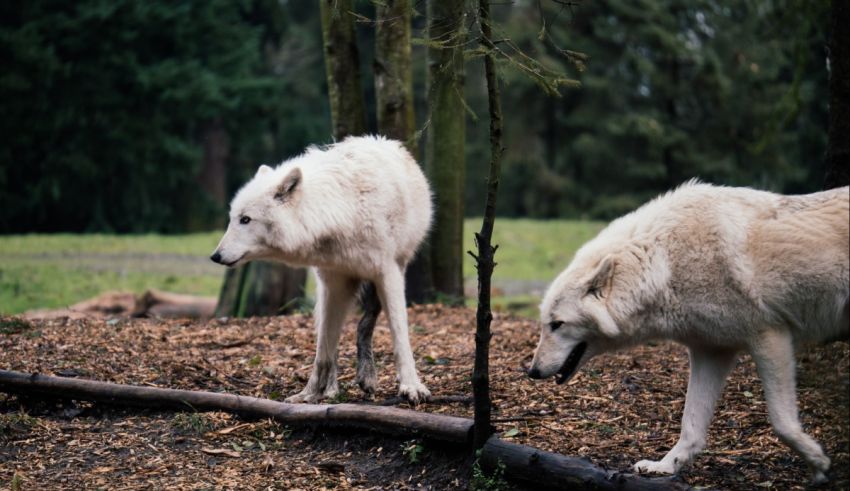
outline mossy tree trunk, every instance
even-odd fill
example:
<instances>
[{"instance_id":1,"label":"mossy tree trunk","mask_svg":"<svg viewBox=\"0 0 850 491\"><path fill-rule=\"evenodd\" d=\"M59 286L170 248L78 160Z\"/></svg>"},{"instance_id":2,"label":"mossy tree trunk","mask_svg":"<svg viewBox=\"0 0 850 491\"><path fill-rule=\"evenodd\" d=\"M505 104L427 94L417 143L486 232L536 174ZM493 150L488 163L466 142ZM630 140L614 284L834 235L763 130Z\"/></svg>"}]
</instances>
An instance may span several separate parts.
<instances>
[{"instance_id":1,"label":"mossy tree trunk","mask_svg":"<svg viewBox=\"0 0 850 491\"><path fill-rule=\"evenodd\" d=\"M428 64L429 86L428 94L429 122L426 153L427 157L426 166L433 188L435 204L435 218L430 240L433 281L436 292L452 303L463 302L462 250L463 218L464 214L463 197L465 170L464 148L465 144L464 62L463 47L466 36L464 0L428 1Z\"/></svg>"},{"instance_id":2,"label":"mossy tree trunk","mask_svg":"<svg viewBox=\"0 0 850 491\"><path fill-rule=\"evenodd\" d=\"M333 133L335 140L339 141L350 135L359 135L366 133L366 114L360 79L359 54L356 43L352 0L319 0L324 50Z\"/></svg>"},{"instance_id":3,"label":"mossy tree trunk","mask_svg":"<svg viewBox=\"0 0 850 491\"><path fill-rule=\"evenodd\" d=\"M384 136L404 142L411 154L418 160L418 146L415 137L415 117L413 91L411 52L411 24L412 8L410 0L389 0L376 4L375 52L374 71L378 132ZM406 274L406 297L409 302L424 303L431 300L433 296L428 245L424 244L408 268Z\"/></svg>"},{"instance_id":4,"label":"mossy tree trunk","mask_svg":"<svg viewBox=\"0 0 850 491\"><path fill-rule=\"evenodd\" d=\"M261 261L256 261L227 271L215 313L215 317L238 317L282 315L290 313L300 307L299 301L304 297L304 288L306 281L306 270L302 268L296 269L280 264Z\"/></svg>"},{"instance_id":5,"label":"mossy tree trunk","mask_svg":"<svg viewBox=\"0 0 850 491\"><path fill-rule=\"evenodd\" d=\"M187 218L186 230L191 232L200 231L207 231L215 228L227 205L226 186L227 165L230 154L230 139L221 117L213 117L202 123L199 136L202 150L202 154L199 171L196 177L197 187L199 192L191 201L192 210Z\"/></svg>"},{"instance_id":6,"label":"mossy tree trunk","mask_svg":"<svg viewBox=\"0 0 850 491\"><path fill-rule=\"evenodd\" d=\"M831 37L829 48L830 75L829 80L829 126L825 188L827 189L850 185L850 2L843 0L833 0L831 7Z\"/></svg>"}]
</instances>

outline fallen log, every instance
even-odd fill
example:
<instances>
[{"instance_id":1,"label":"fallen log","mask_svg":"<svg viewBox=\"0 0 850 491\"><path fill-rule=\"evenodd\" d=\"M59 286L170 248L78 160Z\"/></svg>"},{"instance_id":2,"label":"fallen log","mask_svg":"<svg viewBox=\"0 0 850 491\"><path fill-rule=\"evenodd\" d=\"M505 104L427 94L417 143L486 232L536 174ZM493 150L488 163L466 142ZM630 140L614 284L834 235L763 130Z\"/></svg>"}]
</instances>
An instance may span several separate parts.
<instances>
[{"instance_id":1,"label":"fallen log","mask_svg":"<svg viewBox=\"0 0 850 491\"><path fill-rule=\"evenodd\" d=\"M169 318L192 318L207 319L213 317L217 303L217 298L173 293L151 289L135 299L135 304L129 316L134 317Z\"/></svg>"},{"instance_id":2,"label":"fallen log","mask_svg":"<svg viewBox=\"0 0 850 491\"><path fill-rule=\"evenodd\" d=\"M134 386L88 380L0 370L0 392L56 398L92 401L124 405L197 411L216 410L231 412L250 417L270 417L284 424L357 428L395 435L432 438L437 440L467 444L471 441L472 421L465 418L416 411L394 407L370 406L355 404L292 404L233 394Z\"/></svg>"},{"instance_id":3,"label":"fallen log","mask_svg":"<svg viewBox=\"0 0 850 491\"><path fill-rule=\"evenodd\" d=\"M634 474L608 471L594 465L587 460L544 451L531 447L507 442L492 435L481 450L480 459L481 468L491 473L502 463L506 477L531 485L535 489L551 489L555 490L572 489L603 491L681 491L694 489L686 484L667 477L649 478Z\"/></svg>"},{"instance_id":4,"label":"fallen log","mask_svg":"<svg viewBox=\"0 0 850 491\"><path fill-rule=\"evenodd\" d=\"M93 298L72 305L66 308L54 309L37 309L24 312L21 317L31 320L45 320L62 318L79 319L96 318L101 319L119 317L182 318L196 318L205 319L213 316L217 301L216 297L207 297L172 293L152 289L139 296L129 292L116 291L103 293Z\"/></svg>"},{"instance_id":5,"label":"fallen log","mask_svg":"<svg viewBox=\"0 0 850 491\"><path fill-rule=\"evenodd\" d=\"M255 418L272 418L284 424L363 429L396 436L428 438L446 442L459 443L471 449L473 424L471 419L391 407L359 404L291 404L235 394L135 386L81 379L0 370L0 392L48 398L93 401L120 405L198 411L220 410ZM670 478L648 478L638 475L604 470L584 459L565 456L503 441L494 436L488 439L480 454L481 467L492 472L501 462L505 467L505 477L532 485L537 489L575 489L607 491L685 491L693 488Z\"/></svg>"}]
</instances>

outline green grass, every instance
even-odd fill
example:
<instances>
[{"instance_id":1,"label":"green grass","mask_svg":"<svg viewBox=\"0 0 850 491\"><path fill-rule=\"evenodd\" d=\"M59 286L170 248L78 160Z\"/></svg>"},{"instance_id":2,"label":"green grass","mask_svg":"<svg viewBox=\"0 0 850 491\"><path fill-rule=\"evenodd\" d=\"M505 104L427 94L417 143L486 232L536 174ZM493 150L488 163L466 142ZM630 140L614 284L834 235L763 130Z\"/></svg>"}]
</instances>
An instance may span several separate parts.
<instances>
[{"instance_id":1,"label":"green grass","mask_svg":"<svg viewBox=\"0 0 850 491\"><path fill-rule=\"evenodd\" d=\"M203 262L216 245L221 233L209 233L165 236L161 235L105 235L99 234L79 235L65 234L0 236L0 313L13 314L36 308L58 308L67 306L109 290L131 291L139 294L150 288L200 295L217 295L223 278L224 269L206 266ZM160 254L168 254L170 262L163 264L153 256ZM186 266L187 259L193 261L190 266Z\"/></svg>"},{"instance_id":2,"label":"green grass","mask_svg":"<svg viewBox=\"0 0 850 491\"><path fill-rule=\"evenodd\" d=\"M36 308L57 308L67 306L109 290L120 290L141 293L151 288L181 293L217 296L225 269L212 264L206 259L220 238L221 232L182 235L147 235L61 234L0 236L0 313L13 314ZM577 248L597 233L605 224L597 222L562 221L541 221L521 219L497 219L493 241L500 246L496 255L497 266L494 272L494 284L497 288L511 282L549 282L566 266ZM464 262L464 277L473 283L476 275L473 262L465 251L474 251L473 233L480 228L480 219L468 219L465 223ZM497 307L523 310L523 306L535 305L539 298L525 294L497 294L494 303ZM467 302L474 304L474 297Z\"/></svg>"},{"instance_id":3,"label":"green grass","mask_svg":"<svg viewBox=\"0 0 850 491\"><path fill-rule=\"evenodd\" d=\"M495 257L497 264L493 274L493 280L541 280L549 282L567 266L578 248L597 234L606 224L602 222L559 220L496 219L492 242L499 246ZM480 230L481 218L465 220L464 251L477 252L474 242L474 233ZM476 274L473 260L467 254L464 263L464 278L474 278Z\"/></svg>"},{"instance_id":4,"label":"green grass","mask_svg":"<svg viewBox=\"0 0 850 491\"><path fill-rule=\"evenodd\" d=\"M178 235L159 235L155 234L133 235L83 234L35 234L0 236L0 261L7 254L20 254L73 253L99 254L104 253L128 253L175 254L208 256L216 246L221 237L221 232L202 233Z\"/></svg>"}]
</instances>

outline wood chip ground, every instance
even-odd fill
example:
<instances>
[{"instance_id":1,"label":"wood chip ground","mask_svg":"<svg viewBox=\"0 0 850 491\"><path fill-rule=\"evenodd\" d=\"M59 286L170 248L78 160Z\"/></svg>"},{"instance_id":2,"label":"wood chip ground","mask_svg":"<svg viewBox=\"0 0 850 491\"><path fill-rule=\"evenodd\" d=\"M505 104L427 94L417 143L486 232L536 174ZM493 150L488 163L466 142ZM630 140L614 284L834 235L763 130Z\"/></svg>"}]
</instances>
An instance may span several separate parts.
<instances>
[{"instance_id":1,"label":"wood chip ground","mask_svg":"<svg viewBox=\"0 0 850 491\"><path fill-rule=\"evenodd\" d=\"M408 442L382 436L286 428L269 421L244 421L227 413L175 413L114 408L86 403L43 403L0 394L0 488L18 484L21 489L446 489L467 487L472 462L463 453L431 442ZM298 315L288 317L195 321L136 319L38 321L19 328L0 329L0 368L160 387L224 391L279 400L303 388L310 373L314 349L312 318ZM568 385L556 386L553 381L532 381L524 375L537 339L536 322L497 314L493 323L491 377L495 424L507 440L565 454L583 456L608 469L625 470L638 459L662 457L677 439L688 375L687 352L675 344L661 343L595 358ZM706 450L681 477L691 485L727 489L806 489L807 473L804 463L776 438L768 422L762 389L751 358L742 354L716 411ZM824 447L834 464L827 489L850 489L850 347L842 342L806 348L798 354L798 395L802 424ZM434 395L468 395L473 356L474 310L430 305L410 309L411 339L420 374ZM394 399L396 387L389 332L382 316L375 334L375 353L379 374L379 390L373 403ZM355 374L355 317L348 321L340 347L340 381L345 390L336 402L362 402L360 390L351 386ZM471 406L462 402L420 405L419 410L471 416Z\"/></svg>"}]
</instances>

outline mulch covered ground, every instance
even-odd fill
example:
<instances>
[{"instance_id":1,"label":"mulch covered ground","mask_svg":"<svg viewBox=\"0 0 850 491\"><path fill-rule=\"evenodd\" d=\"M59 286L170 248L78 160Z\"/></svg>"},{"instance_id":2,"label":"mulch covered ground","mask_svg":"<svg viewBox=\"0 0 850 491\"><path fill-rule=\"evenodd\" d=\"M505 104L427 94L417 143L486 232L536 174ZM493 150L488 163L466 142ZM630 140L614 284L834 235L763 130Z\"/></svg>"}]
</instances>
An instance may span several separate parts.
<instances>
[{"instance_id":1,"label":"mulch covered ground","mask_svg":"<svg viewBox=\"0 0 850 491\"><path fill-rule=\"evenodd\" d=\"M471 461L461 452L429 442L407 441L372 435L286 428L269 421L245 421L224 413L201 414L122 409L84 403L47 403L0 395L0 486L19 485L21 489L176 489L465 488L471 473ZM28 326L3 321L0 331L0 368L160 387L222 391L275 399L300 391L309 376L314 352L312 318L303 316L201 322L146 320L58 320L33 322ZM583 456L608 469L624 470L641 458L658 459L676 442L688 375L687 354L682 347L665 343L597 357L565 386L526 378L521 368L529 363L538 332L534 321L496 315L491 352L491 378L496 424L506 439L563 454ZM707 449L681 477L691 485L728 489L805 489L808 477L804 463L775 437L768 423L763 393L750 357L742 356L715 414ZM798 355L798 395L803 426L821 443L833 461L829 489L850 489L850 349L847 342L805 349ZM474 312L470 309L423 306L410 309L411 338L420 374L434 395L468 395L473 353ZM376 403L394 398L396 386L389 334L383 316L375 335L380 385ZM344 386L353 382L355 353L353 317L342 338L340 381ZM463 402L420 405L419 410L471 416L471 406ZM338 401L357 402L363 398L358 388L350 386Z\"/></svg>"}]
</instances>

